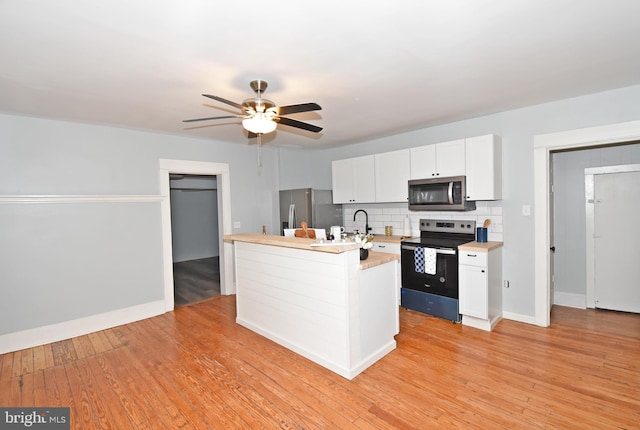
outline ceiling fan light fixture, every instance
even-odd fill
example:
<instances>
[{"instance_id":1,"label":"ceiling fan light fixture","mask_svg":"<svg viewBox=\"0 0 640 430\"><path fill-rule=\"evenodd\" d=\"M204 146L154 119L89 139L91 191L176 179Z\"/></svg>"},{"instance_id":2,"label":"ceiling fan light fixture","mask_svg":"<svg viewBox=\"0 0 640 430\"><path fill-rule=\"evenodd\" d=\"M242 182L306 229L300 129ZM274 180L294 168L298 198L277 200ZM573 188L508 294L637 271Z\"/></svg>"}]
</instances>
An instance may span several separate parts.
<instances>
[{"instance_id":1,"label":"ceiling fan light fixture","mask_svg":"<svg viewBox=\"0 0 640 430\"><path fill-rule=\"evenodd\" d=\"M269 118L259 114L253 117L244 119L242 122L244 128L250 132L256 134L267 134L273 132L276 128L277 125L276 122Z\"/></svg>"}]
</instances>

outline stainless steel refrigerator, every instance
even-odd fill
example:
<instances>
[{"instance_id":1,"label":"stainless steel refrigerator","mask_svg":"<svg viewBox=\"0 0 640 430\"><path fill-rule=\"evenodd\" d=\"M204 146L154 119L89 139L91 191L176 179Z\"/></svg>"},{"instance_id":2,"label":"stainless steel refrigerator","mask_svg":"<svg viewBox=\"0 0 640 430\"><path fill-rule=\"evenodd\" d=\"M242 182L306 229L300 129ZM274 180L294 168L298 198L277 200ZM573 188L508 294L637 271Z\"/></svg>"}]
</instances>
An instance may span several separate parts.
<instances>
[{"instance_id":1,"label":"stainless steel refrigerator","mask_svg":"<svg viewBox=\"0 0 640 430\"><path fill-rule=\"evenodd\" d=\"M303 189L281 190L279 195L280 203L280 235L284 234L284 228L299 228L302 221L306 221L309 228L324 228L328 231L332 225L343 225L342 205L333 204L332 194L332 190L319 190L308 188Z\"/></svg>"}]
</instances>

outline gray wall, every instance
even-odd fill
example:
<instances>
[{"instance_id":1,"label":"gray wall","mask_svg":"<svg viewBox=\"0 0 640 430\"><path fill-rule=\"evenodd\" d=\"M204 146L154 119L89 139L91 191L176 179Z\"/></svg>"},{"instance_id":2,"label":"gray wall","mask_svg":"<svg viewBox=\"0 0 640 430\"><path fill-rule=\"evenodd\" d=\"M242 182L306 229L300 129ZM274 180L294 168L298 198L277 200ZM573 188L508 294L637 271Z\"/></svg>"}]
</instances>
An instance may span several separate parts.
<instances>
[{"instance_id":1,"label":"gray wall","mask_svg":"<svg viewBox=\"0 0 640 430\"><path fill-rule=\"evenodd\" d=\"M463 121L436 126L344 147L327 150L313 160L317 163L355 156L407 148L456 139L492 133L503 137L503 197L502 206L504 247L503 252L503 278L510 280L510 289L503 289L503 307L505 312L534 318L534 223L533 216L522 216L522 205L533 205L534 199L533 166L533 140L535 135L622 122L640 119L640 85L626 88L519 109ZM298 170L281 163L280 182L292 187L300 186L307 180ZM331 185L330 170L322 170L326 177L316 180L319 186Z\"/></svg>"},{"instance_id":2,"label":"gray wall","mask_svg":"<svg viewBox=\"0 0 640 430\"><path fill-rule=\"evenodd\" d=\"M630 145L598 148L573 151L560 152L552 154L553 166L554 200L554 243L556 250L554 256L555 292L569 293L586 297L586 221L585 198L585 168L640 163L640 143Z\"/></svg>"},{"instance_id":3,"label":"gray wall","mask_svg":"<svg viewBox=\"0 0 640 430\"><path fill-rule=\"evenodd\" d=\"M270 231L278 231L278 190L304 187L331 188L331 160L491 133L503 136L504 198L502 204L504 231L504 278L511 280L511 288L504 290L503 303L505 312L527 316L534 316L533 217L521 215L522 205L533 203L533 136L540 134L640 119L640 85L628 88L545 104L428 128L344 147L324 150L275 149L264 145L262 168L257 168L257 149L242 142L233 144L132 130L6 115L0 115L0 197L5 196L0 205L0 335L163 299L159 203L155 201L126 203L25 203L11 197L25 195L159 195L158 160L162 158L226 163L230 165L232 218L242 226L233 232L259 232L264 223Z\"/></svg>"},{"instance_id":4,"label":"gray wall","mask_svg":"<svg viewBox=\"0 0 640 430\"><path fill-rule=\"evenodd\" d=\"M242 142L232 144L117 128L6 115L0 115L0 306L0 335L62 322L163 299L160 211L160 201L85 201L58 203L24 203L19 196L58 195L113 196L118 198L135 195L159 196L159 158L228 163L230 168L232 218L242 226L233 232L259 232L263 224L276 226L278 175L277 151L268 147L263 148L263 168L257 169L257 148Z\"/></svg>"}]
</instances>

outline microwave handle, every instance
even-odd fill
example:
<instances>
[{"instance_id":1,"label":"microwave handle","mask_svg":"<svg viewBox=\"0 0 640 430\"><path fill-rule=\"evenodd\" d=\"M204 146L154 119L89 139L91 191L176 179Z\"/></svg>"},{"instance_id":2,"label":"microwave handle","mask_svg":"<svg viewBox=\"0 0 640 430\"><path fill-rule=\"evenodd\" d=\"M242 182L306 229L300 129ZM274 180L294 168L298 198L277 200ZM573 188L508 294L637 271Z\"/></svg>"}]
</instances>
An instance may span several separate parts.
<instances>
[{"instance_id":1,"label":"microwave handle","mask_svg":"<svg viewBox=\"0 0 640 430\"><path fill-rule=\"evenodd\" d=\"M454 204L453 195L453 185L454 185L453 181L450 181L448 185L448 201L450 205L452 205Z\"/></svg>"}]
</instances>

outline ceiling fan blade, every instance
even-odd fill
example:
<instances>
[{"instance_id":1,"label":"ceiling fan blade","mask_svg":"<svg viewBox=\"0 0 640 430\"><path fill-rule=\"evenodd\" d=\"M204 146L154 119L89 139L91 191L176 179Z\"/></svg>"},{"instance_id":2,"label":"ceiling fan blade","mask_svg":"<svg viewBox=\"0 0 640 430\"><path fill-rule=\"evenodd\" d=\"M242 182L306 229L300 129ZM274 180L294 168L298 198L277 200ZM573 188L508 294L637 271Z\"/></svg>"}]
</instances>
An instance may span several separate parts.
<instances>
[{"instance_id":1,"label":"ceiling fan blade","mask_svg":"<svg viewBox=\"0 0 640 430\"><path fill-rule=\"evenodd\" d=\"M201 94L204 96L221 102L232 106L244 111L246 110L246 107L242 105L232 101L217 96L205 94Z\"/></svg>"},{"instance_id":2,"label":"ceiling fan blade","mask_svg":"<svg viewBox=\"0 0 640 430\"><path fill-rule=\"evenodd\" d=\"M191 119L183 120L183 122L193 122L211 120L221 119L240 118L244 118L244 116L236 115L232 115L228 116L224 116L212 117L205 118Z\"/></svg>"},{"instance_id":3,"label":"ceiling fan blade","mask_svg":"<svg viewBox=\"0 0 640 430\"><path fill-rule=\"evenodd\" d=\"M311 111L320 110L322 109L318 104L314 103L305 103L301 104L292 105L284 106L277 107L278 115L286 115L294 113L306 112Z\"/></svg>"},{"instance_id":4,"label":"ceiling fan blade","mask_svg":"<svg viewBox=\"0 0 640 430\"><path fill-rule=\"evenodd\" d=\"M274 120L284 125L288 125L289 126L298 128L317 133L321 131L324 128L307 123L284 117L276 117Z\"/></svg>"}]
</instances>

